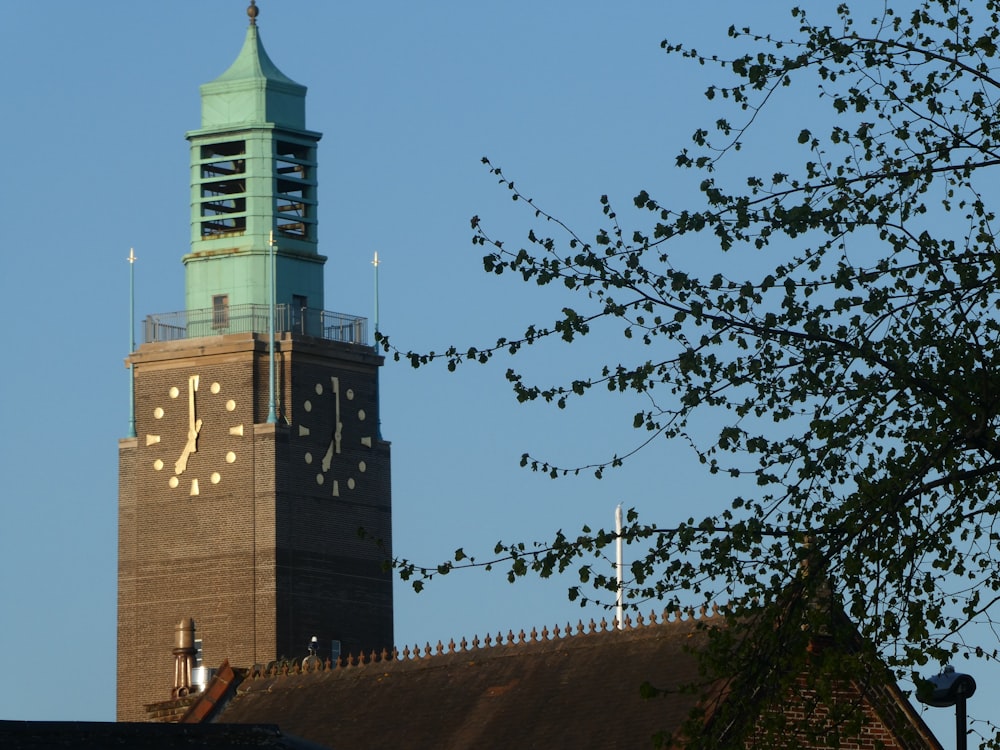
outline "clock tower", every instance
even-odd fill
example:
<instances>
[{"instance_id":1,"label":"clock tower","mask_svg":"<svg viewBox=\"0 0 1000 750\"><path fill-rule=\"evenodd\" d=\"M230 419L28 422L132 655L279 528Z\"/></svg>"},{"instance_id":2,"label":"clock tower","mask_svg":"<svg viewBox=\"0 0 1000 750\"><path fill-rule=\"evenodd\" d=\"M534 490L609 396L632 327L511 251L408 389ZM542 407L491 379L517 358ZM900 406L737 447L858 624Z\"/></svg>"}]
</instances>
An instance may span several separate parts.
<instances>
[{"instance_id":1,"label":"clock tower","mask_svg":"<svg viewBox=\"0 0 1000 750\"><path fill-rule=\"evenodd\" d=\"M258 33L256 3L251 0L249 30L237 59L223 75L201 87L202 127L190 133L191 248L183 258L186 285L185 310L145 318L142 344L130 354L136 435L120 440L117 709L118 720L143 720L144 705L169 698L172 638L178 621L192 617L202 642L205 667L228 661L242 667L306 655L311 637L317 637L322 657L339 641L344 653L368 652L393 646L391 579L385 564L391 557L390 450L379 432L378 356L363 318L327 311L323 282L324 256L318 252L317 146L321 135L305 127L305 87L285 76L268 57Z\"/></svg>"}]
</instances>

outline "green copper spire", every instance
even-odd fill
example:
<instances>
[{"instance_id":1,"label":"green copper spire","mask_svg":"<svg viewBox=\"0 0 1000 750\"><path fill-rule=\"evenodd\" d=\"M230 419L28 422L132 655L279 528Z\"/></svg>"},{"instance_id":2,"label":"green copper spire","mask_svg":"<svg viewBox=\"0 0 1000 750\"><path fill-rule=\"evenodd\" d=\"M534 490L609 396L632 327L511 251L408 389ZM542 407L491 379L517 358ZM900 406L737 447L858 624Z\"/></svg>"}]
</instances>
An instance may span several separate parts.
<instances>
[{"instance_id":1,"label":"green copper spire","mask_svg":"<svg viewBox=\"0 0 1000 750\"><path fill-rule=\"evenodd\" d=\"M247 122L258 123L272 122L277 125L299 129L305 129L305 100L307 89L282 73L268 56L261 42L254 14L251 20L242 50L228 70L212 82L202 85L202 128L206 129Z\"/></svg>"},{"instance_id":2,"label":"green copper spire","mask_svg":"<svg viewBox=\"0 0 1000 750\"><path fill-rule=\"evenodd\" d=\"M218 78L201 86L202 113L201 129L186 134L191 144L191 252L184 257L186 272L186 304L187 310L216 309L222 317L237 306L270 304L268 256L272 234L276 248L275 271L276 303L292 309L323 309L323 257L318 252L316 147L322 134L306 130L305 101L307 89L281 72L265 51L256 22L259 10L253 1L247 12L251 20L241 52L231 66Z\"/></svg>"}]
</instances>

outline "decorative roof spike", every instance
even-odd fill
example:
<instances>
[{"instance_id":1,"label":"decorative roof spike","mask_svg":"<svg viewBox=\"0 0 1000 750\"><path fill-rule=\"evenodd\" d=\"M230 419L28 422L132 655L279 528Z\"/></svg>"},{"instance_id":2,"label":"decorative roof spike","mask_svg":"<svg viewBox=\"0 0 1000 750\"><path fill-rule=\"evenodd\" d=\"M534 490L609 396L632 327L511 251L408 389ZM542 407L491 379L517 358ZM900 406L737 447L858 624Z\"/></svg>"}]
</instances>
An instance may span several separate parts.
<instances>
[{"instance_id":1,"label":"decorative roof spike","mask_svg":"<svg viewBox=\"0 0 1000 750\"><path fill-rule=\"evenodd\" d=\"M580 620L578 620L577 630L577 634L582 635L585 631L585 627L583 623L581 618Z\"/></svg>"},{"instance_id":2,"label":"decorative roof spike","mask_svg":"<svg viewBox=\"0 0 1000 750\"><path fill-rule=\"evenodd\" d=\"M460 648L463 652L467 650L468 650L468 644L465 638L463 637L460 642Z\"/></svg>"},{"instance_id":3,"label":"decorative roof spike","mask_svg":"<svg viewBox=\"0 0 1000 750\"><path fill-rule=\"evenodd\" d=\"M530 632L530 638L531 642L536 642L538 639L538 634L537 629L533 627Z\"/></svg>"},{"instance_id":4,"label":"decorative roof spike","mask_svg":"<svg viewBox=\"0 0 1000 750\"><path fill-rule=\"evenodd\" d=\"M649 621L650 625L655 625L657 621L657 617L655 611L651 610L649 616Z\"/></svg>"},{"instance_id":5,"label":"decorative roof spike","mask_svg":"<svg viewBox=\"0 0 1000 750\"><path fill-rule=\"evenodd\" d=\"M480 641L477 635L473 637L472 644L473 649L479 649L480 647Z\"/></svg>"},{"instance_id":6,"label":"decorative roof spike","mask_svg":"<svg viewBox=\"0 0 1000 750\"><path fill-rule=\"evenodd\" d=\"M561 631L559 626L560 625L556 624L553 629L552 634L553 632L553 638L557 640L560 636Z\"/></svg>"},{"instance_id":7,"label":"decorative roof spike","mask_svg":"<svg viewBox=\"0 0 1000 750\"><path fill-rule=\"evenodd\" d=\"M541 633L541 640L545 641L549 640L549 632L547 627L543 626Z\"/></svg>"},{"instance_id":8,"label":"decorative roof spike","mask_svg":"<svg viewBox=\"0 0 1000 750\"><path fill-rule=\"evenodd\" d=\"M424 652L424 656L427 657L431 656L432 652L432 649L428 641L425 645Z\"/></svg>"},{"instance_id":9,"label":"decorative roof spike","mask_svg":"<svg viewBox=\"0 0 1000 750\"><path fill-rule=\"evenodd\" d=\"M607 623L605 618L602 618L599 624L599 628L601 632L606 632L608 627L608 623Z\"/></svg>"},{"instance_id":10,"label":"decorative roof spike","mask_svg":"<svg viewBox=\"0 0 1000 750\"><path fill-rule=\"evenodd\" d=\"M454 640L453 638L449 640L448 649L448 653L450 654L455 653L456 649L456 645Z\"/></svg>"},{"instance_id":11,"label":"decorative roof spike","mask_svg":"<svg viewBox=\"0 0 1000 750\"><path fill-rule=\"evenodd\" d=\"M588 632L591 633L595 633L596 631L596 624L592 617L589 623L589 627Z\"/></svg>"},{"instance_id":12,"label":"decorative roof spike","mask_svg":"<svg viewBox=\"0 0 1000 750\"><path fill-rule=\"evenodd\" d=\"M250 19L250 26L256 26L256 20L260 12L258 7L256 5L256 0L250 0L250 4L246 12Z\"/></svg>"},{"instance_id":13,"label":"decorative roof spike","mask_svg":"<svg viewBox=\"0 0 1000 750\"><path fill-rule=\"evenodd\" d=\"M436 645L435 650L435 654L440 655L444 653L444 647L441 641L439 640Z\"/></svg>"},{"instance_id":14,"label":"decorative roof spike","mask_svg":"<svg viewBox=\"0 0 1000 750\"><path fill-rule=\"evenodd\" d=\"M626 614L624 617L624 629L632 629L633 625L630 615Z\"/></svg>"},{"instance_id":15,"label":"decorative roof spike","mask_svg":"<svg viewBox=\"0 0 1000 750\"><path fill-rule=\"evenodd\" d=\"M408 646L404 646L404 648L402 652L402 655L403 659L408 660L410 657L410 650Z\"/></svg>"},{"instance_id":16,"label":"decorative roof spike","mask_svg":"<svg viewBox=\"0 0 1000 750\"><path fill-rule=\"evenodd\" d=\"M641 613L637 613L636 618L636 625L638 626L642 626L645 624L643 616Z\"/></svg>"},{"instance_id":17,"label":"decorative roof spike","mask_svg":"<svg viewBox=\"0 0 1000 750\"><path fill-rule=\"evenodd\" d=\"M512 645L514 643L515 637L511 629L508 632L507 639L507 643L508 645Z\"/></svg>"},{"instance_id":18,"label":"decorative roof spike","mask_svg":"<svg viewBox=\"0 0 1000 750\"><path fill-rule=\"evenodd\" d=\"M525 643L526 639L526 635L523 629L521 629L518 634L518 643L521 644Z\"/></svg>"},{"instance_id":19,"label":"decorative roof spike","mask_svg":"<svg viewBox=\"0 0 1000 750\"><path fill-rule=\"evenodd\" d=\"M484 639L484 643L485 647L491 647L492 645L492 637L489 632L488 632Z\"/></svg>"}]
</instances>

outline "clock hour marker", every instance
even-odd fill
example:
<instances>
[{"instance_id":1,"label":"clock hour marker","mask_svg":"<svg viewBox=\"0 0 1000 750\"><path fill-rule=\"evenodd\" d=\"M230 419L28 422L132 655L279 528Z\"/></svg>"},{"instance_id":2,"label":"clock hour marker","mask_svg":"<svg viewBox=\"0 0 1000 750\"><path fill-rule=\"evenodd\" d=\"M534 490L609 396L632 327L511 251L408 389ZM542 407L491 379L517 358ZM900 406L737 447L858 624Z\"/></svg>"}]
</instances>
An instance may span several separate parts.
<instances>
[{"instance_id":1,"label":"clock hour marker","mask_svg":"<svg viewBox=\"0 0 1000 750\"><path fill-rule=\"evenodd\" d=\"M164 464L162 460L158 459L154 461L153 466L154 470L159 471L163 469Z\"/></svg>"},{"instance_id":2,"label":"clock hour marker","mask_svg":"<svg viewBox=\"0 0 1000 750\"><path fill-rule=\"evenodd\" d=\"M230 400L226 403L226 407L227 411L232 412L236 409L236 404L235 400Z\"/></svg>"},{"instance_id":3,"label":"clock hour marker","mask_svg":"<svg viewBox=\"0 0 1000 750\"><path fill-rule=\"evenodd\" d=\"M334 480L333 484L332 493L331 493L333 497L340 497L339 486L339 481Z\"/></svg>"},{"instance_id":4,"label":"clock hour marker","mask_svg":"<svg viewBox=\"0 0 1000 750\"><path fill-rule=\"evenodd\" d=\"M323 473L318 473L316 476L316 480L317 484L321 486L324 484L325 478Z\"/></svg>"},{"instance_id":5,"label":"clock hour marker","mask_svg":"<svg viewBox=\"0 0 1000 750\"><path fill-rule=\"evenodd\" d=\"M226 454L226 462L230 464L234 464L237 458L235 453L231 451Z\"/></svg>"},{"instance_id":6,"label":"clock hour marker","mask_svg":"<svg viewBox=\"0 0 1000 750\"><path fill-rule=\"evenodd\" d=\"M304 460L307 465L311 465L313 460L313 456L312 456L311 452L306 452L304 456Z\"/></svg>"},{"instance_id":7,"label":"clock hour marker","mask_svg":"<svg viewBox=\"0 0 1000 750\"><path fill-rule=\"evenodd\" d=\"M358 468L361 473L365 473L367 468L366 463L367 462L362 461L358 463Z\"/></svg>"},{"instance_id":8,"label":"clock hour marker","mask_svg":"<svg viewBox=\"0 0 1000 750\"><path fill-rule=\"evenodd\" d=\"M177 488L179 484L179 480L177 476L172 476L168 483L171 489Z\"/></svg>"},{"instance_id":9,"label":"clock hour marker","mask_svg":"<svg viewBox=\"0 0 1000 750\"><path fill-rule=\"evenodd\" d=\"M345 394L348 401L349 400L353 400L354 398L354 393L353 389L348 389Z\"/></svg>"},{"instance_id":10,"label":"clock hour marker","mask_svg":"<svg viewBox=\"0 0 1000 750\"><path fill-rule=\"evenodd\" d=\"M364 437L361 437L360 441L363 446L370 448L372 447L372 439L369 435Z\"/></svg>"},{"instance_id":11,"label":"clock hour marker","mask_svg":"<svg viewBox=\"0 0 1000 750\"><path fill-rule=\"evenodd\" d=\"M159 435L155 435L147 434L146 439L146 447L160 443L161 438Z\"/></svg>"},{"instance_id":12,"label":"clock hour marker","mask_svg":"<svg viewBox=\"0 0 1000 750\"><path fill-rule=\"evenodd\" d=\"M358 419L359 421L363 421L366 419L366 415L365 411L362 409L358 411Z\"/></svg>"},{"instance_id":13,"label":"clock hour marker","mask_svg":"<svg viewBox=\"0 0 1000 750\"><path fill-rule=\"evenodd\" d=\"M322 395L323 393L323 387L321 383L317 383L315 387L315 391L317 395Z\"/></svg>"},{"instance_id":14,"label":"clock hour marker","mask_svg":"<svg viewBox=\"0 0 1000 750\"><path fill-rule=\"evenodd\" d=\"M355 480L352 478L348 478L347 483L348 489L352 490L355 489Z\"/></svg>"},{"instance_id":15,"label":"clock hour marker","mask_svg":"<svg viewBox=\"0 0 1000 750\"><path fill-rule=\"evenodd\" d=\"M307 413L312 411L312 406L311 401L307 400L303 403L303 408ZM317 388L321 388L321 386L317 386Z\"/></svg>"},{"instance_id":16,"label":"clock hour marker","mask_svg":"<svg viewBox=\"0 0 1000 750\"><path fill-rule=\"evenodd\" d=\"M300 424L298 428L298 433L300 437L307 436L311 434L309 428Z\"/></svg>"},{"instance_id":17,"label":"clock hour marker","mask_svg":"<svg viewBox=\"0 0 1000 750\"><path fill-rule=\"evenodd\" d=\"M157 407L153 413L155 419L160 420L164 415L164 411L161 407Z\"/></svg>"},{"instance_id":18,"label":"clock hour marker","mask_svg":"<svg viewBox=\"0 0 1000 750\"><path fill-rule=\"evenodd\" d=\"M190 492L190 496L196 496L200 495L199 483L197 479L192 479L191 487Z\"/></svg>"},{"instance_id":19,"label":"clock hour marker","mask_svg":"<svg viewBox=\"0 0 1000 750\"><path fill-rule=\"evenodd\" d=\"M229 432L230 435L243 437L244 433L244 425L240 424L233 427L230 427Z\"/></svg>"},{"instance_id":20,"label":"clock hour marker","mask_svg":"<svg viewBox=\"0 0 1000 750\"><path fill-rule=\"evenodd\" d=\"M221 476L217 471L211 475L210 480L213 485L219 484L221 480Z\"/></svg>"},{"instance_id":21,"label":"clock hour marker","mask_svg":"<svg viewBox=\"0 0 1000 750\"><path fill-rule=\"evenodd\" d=\"M220 384L217 382L213 382L210 388L210 390L213 395L217 395L220 392L221 388Z\"/></svg>"},{"instance_id":22,"label":"clock hour marker","mask_svg":"<svg viewBox=\"0 0 1000 750\"><path fill-rule=\"evenodd\" d=\"M176 387L171 387L169 391L169 395L171 399L175 399L179 396L180 390Z\"/></svg>"}]
</instances>

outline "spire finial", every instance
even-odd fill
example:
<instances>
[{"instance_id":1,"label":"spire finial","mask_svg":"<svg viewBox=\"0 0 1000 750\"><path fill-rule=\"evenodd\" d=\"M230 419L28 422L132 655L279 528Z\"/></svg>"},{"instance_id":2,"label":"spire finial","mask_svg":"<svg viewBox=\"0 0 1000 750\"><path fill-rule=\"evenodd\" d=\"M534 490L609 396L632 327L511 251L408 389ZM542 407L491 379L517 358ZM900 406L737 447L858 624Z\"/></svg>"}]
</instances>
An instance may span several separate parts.
<instances>
[{"instance_id":1,"label":"spire finial","mask_svg":"<svg viewBox=\"0 0 1000 750\"><path fill-rule=\"evenodd\" d=\"M256 5L256 0L250 0L250 5L247 10L247 14L250 18L250 26L256 26L256 20L259 14L259 10Z\"/></svg>"}]
</instances>

